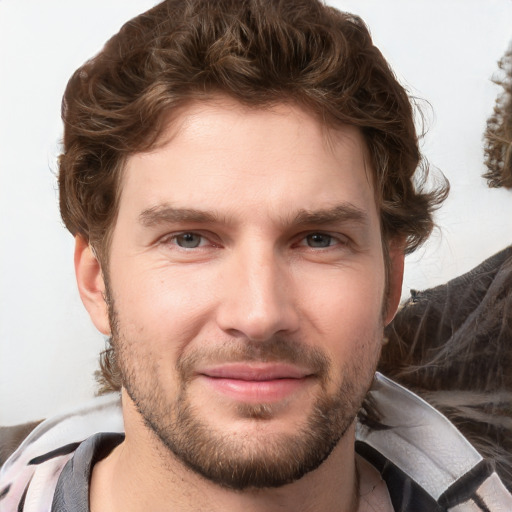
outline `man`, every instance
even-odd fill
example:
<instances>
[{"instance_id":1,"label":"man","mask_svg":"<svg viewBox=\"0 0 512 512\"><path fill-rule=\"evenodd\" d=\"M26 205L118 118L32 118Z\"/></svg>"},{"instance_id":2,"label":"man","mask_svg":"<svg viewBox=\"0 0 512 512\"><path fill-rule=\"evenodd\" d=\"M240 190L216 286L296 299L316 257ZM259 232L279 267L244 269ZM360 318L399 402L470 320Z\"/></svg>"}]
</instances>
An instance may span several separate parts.
<instances>
[{"instance_id":1,"label":"man","mask_svg":"<svg viewBox=\"0 0 512 512\"><path fill-rule=\"evenodd\" d=\"M79 292L93 322L112 341L102 360L103 387L121 392L121 401L107 396L73 414L40 424L5 465L0 480L1 505L7 510L98 511L138 510L225 511L509 510L512 500L491 468L445 418L412 394L375 373L385 326L393 318L400 296L404 254L420 245L432 228L431 212L446 193L416 190L413 183L420 158L410 102L360 20L315 2L170 0L127 23L98 56L79 69L70 80L63 102L64 140L59 179L62 217L76 239L75 262Z\"/></svg>"}]
</instances>

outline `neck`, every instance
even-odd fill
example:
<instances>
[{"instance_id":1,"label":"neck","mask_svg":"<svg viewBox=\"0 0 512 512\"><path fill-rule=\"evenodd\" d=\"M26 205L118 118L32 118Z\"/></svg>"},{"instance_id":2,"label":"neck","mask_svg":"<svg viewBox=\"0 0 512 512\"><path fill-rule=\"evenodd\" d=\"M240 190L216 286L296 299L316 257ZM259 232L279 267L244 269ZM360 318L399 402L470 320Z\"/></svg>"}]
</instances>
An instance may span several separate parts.
<instances>
[{"instance_id":1,"label":"neck","mask_svg":"<svg viewBox=\"0 0 512 512\"><path fill-rule=\"evenodd\" d=\"M109 456L94 466L91 482L90 497L92 512L111 512L144 510L161 511L170 510L182 512L194 511L223 512L239 511L250 512L271 512L275 511L314 512L318 511L349 512L364 510L365 502L360 509L358 503L358 483L354 447L354 425L349 429L328 458L317 468L293 483L277 488L253 489L237 491L221 487L207 480L186 467L167 450L140 418L130 401L123 396L125 418L126 438Z\"/></svg>"}]
</instances>

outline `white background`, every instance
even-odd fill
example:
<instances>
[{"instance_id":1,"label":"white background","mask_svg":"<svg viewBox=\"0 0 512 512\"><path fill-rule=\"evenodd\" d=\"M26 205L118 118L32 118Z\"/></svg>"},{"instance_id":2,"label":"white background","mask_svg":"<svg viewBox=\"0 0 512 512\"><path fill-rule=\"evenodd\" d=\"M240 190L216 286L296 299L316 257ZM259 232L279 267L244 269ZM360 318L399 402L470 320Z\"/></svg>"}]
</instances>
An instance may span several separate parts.
<instances>
[{"instance_id":1,"label":"white background","mask_svg":"<svg viewBox=\"0 0 512 512\"><path fill-rule=\"evenodd\" d=\"M60 100L68 78L79 65L100 50L104 41L128 19L156 3L151 0L44 0L0 0L0 425L47 417L94 395L93 373L103 340L90 323L76 291L72 259L73 240L59 219L55 173L61 135ZM480 176L484 170L481 134L499 88L489 81L497 69L496 63L512 38L512 0L338 0L332 4L362 16L371 28L374 39L411 93L429 101L432 108L426 110L430 128L422 147L433 165L440 168L452 182L452 193L437 217L439 227L429 243L408 259L403 294L410 288L423 289L465 272L512 241L512 192L488 189Z\"/></svg>"}]
</instances>

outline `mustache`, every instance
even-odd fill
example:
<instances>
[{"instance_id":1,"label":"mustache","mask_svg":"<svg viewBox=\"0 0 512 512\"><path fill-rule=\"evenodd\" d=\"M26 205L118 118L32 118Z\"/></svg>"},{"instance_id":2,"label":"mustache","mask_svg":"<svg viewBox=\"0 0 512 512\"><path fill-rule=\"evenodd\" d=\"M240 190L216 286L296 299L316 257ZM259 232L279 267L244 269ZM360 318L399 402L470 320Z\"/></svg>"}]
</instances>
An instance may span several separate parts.
<instances>
[{"instance_id":1,"label":"mustache","mask_svg":"<svg viewBox=\"0 0 512 512\"><path fill-rule=\"evenodd\" d=\"M306 368L313 374L325 378L330 367L330 360L323 351L316 347L312 347L300 341L277 336L263 342L255 342L247 340L233 340L218 346L204 346L198 349L194 349L181 355L176 362L176 369L184 382L191 380L197 372L196 370L202 366L231 363L257 362L264 363L285 363Z\"/></svg>"}]
</instances>

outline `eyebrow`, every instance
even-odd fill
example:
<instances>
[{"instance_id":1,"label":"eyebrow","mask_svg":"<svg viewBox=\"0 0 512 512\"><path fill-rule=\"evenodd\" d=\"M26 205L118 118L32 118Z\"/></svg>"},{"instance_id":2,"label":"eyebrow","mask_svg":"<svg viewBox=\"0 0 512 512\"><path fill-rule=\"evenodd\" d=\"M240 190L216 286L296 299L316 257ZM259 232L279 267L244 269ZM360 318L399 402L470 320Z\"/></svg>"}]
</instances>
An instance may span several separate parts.
<instances>
[{"instance_id":1,"label":"eyebrow","mask_svg":"<svg viewBox=\"0 0 512 512\"><path fill-rule=\"evenodd\" d=\"M351 222L362 225L367 224L369 221L367 212L349 203L345 203L329 208L311 211L305 210L300 210L295 216L292 223L298 225L321 225L338 223L343 222Z\"/></svg>"},{"instance_id":2,"label":"eyebrow","mask_svg":"<svg viewBox=\"0 0 512 512\"><path fill-rule=\"evenodd\" d=\"M151 227L160 224L181 222L202 223L212 223L218 221L218 217L212 213L200 210L188 208L176 208L169 205L160 205L144 210L139 216L139 220L144 227Z\"/></svg>"},{"instance_id":3,"label":"eyebrow","mask_svg":"<svg viewBox=\"0 0 512 512\"><path fill-rule=\"evenodd\" d=\"M351 222L363 225L368 224L368 214L363 210L349 203L345 203L329 208L314 210L310 210L300 209L290 220L285 219L283 224L295 225L299 226L312 225L316 226L344 222ZM163 204L146 209L139 214L139 220L142 225L146 227L150 227L161 224L186 222L193 223L219 223L219 216L212 212L190 208L177 208L167 204Z\"/></svg>"}]
</instances>

